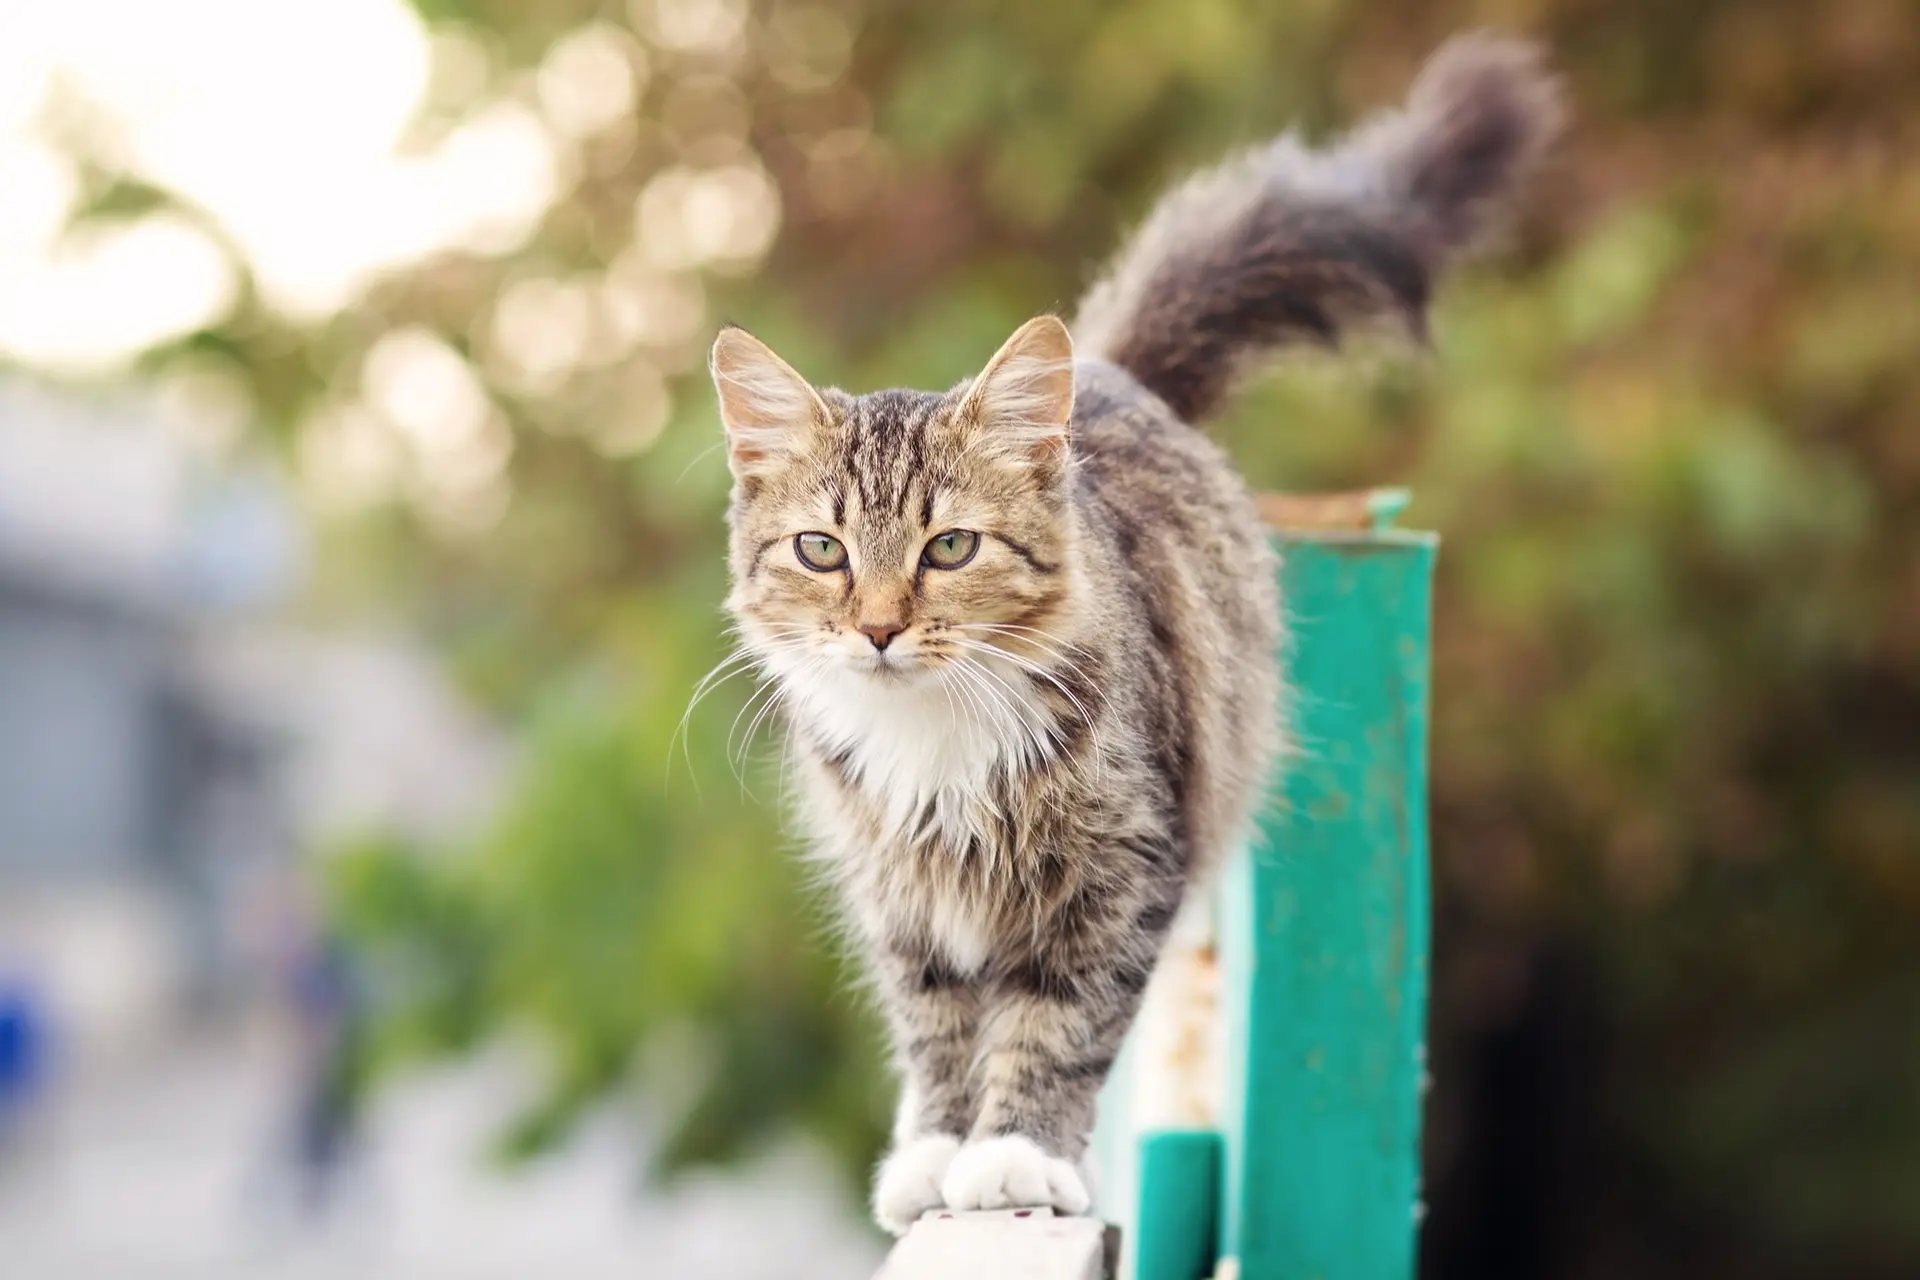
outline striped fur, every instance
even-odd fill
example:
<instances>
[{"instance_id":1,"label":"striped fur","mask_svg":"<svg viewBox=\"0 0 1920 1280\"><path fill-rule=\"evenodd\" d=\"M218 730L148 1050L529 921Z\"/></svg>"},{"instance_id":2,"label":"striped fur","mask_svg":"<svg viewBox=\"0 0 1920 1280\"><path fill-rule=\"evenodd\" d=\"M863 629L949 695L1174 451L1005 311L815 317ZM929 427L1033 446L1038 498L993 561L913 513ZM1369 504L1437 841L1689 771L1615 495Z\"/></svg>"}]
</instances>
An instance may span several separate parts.
<instances>
[{"instance_id":1,"label":"striped fur","mask_svg":"<svg viewBox=\"0 0 1920 1280\"><path fill-rule=\"evenodd\" d=\"M1238 366L1293 337L1332 338L1347 323L1394 314L1416 330L1434 269L1480 234L1496 202L1537 155L1555 118L1552 96L1524 48L1476 37L1447 47L1420 80L1410 108L1319 156L1284 140L1181 188L1155 213L1081 312L1078 344L1052 316L1024 325L978 376L946 392L817 390L743 330L724 331L712 356L734 473L729 607L751 658L770 679L794 745L796 805L843 898L888 1013L903 1083L894 1153L880 1171L874 1204L881 1223L900 1231L924 1208L1045 1204L1080 1213L1088 1204L1080 1169L1098 1092L1190 883L1245 835L1278 752L1280 612L1273 555L1246 488L1220 450L1186 423L1215 407ZM951 570L926 563L929 540L951 529L978 535L971 559ZM795 544L802 532L827 533L846 549L844 565L809 568Z\"/></svg>"}]
</instances>

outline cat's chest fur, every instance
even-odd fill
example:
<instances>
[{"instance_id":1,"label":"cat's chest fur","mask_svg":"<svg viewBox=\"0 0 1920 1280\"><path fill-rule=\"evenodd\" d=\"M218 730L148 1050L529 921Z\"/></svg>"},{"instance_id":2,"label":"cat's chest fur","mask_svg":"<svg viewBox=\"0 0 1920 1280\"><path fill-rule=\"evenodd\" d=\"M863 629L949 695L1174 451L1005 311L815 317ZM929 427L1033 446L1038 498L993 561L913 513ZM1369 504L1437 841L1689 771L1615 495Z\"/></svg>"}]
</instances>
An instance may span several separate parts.
<instances>
[{"instance_id":1,"label":"cat's chest fur","mask_svg":"<svg viewBox=\"0 0 1920 1280\"><path fill-rule=\"evenodd\" d=\"M804 805L820 843L864 888L862 910L879 916L866 922L875 932L896 931L903 924L921 933L944 958L964 973L979 970L993 946L1006 906L983 891L982 868L1002 861L1009 830L1003 792L1009 776L1046 753L1048 713L1024 679L1001 677L995 683L883 685L863 678L823 684L794 700L793 713L830 777L824 789Z\"/></svg>"}]
</instances>

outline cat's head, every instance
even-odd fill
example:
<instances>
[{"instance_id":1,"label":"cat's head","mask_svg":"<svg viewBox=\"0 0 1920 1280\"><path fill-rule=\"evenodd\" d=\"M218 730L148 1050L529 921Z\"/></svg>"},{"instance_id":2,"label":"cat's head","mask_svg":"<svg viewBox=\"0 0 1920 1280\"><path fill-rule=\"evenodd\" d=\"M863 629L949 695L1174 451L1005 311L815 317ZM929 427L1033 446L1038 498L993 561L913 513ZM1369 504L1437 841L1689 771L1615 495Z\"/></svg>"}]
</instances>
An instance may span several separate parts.
<instances>
[{"instance_id":1,"label":"cat's head","mask_svg":"<svg viewBox=\"0 0 1920 1280\"><path fill-rule=\"evenodd\" d=\"M720 333L711 356L734 485L730 515L732 588L726 603L746 642L772 670L788 678L845 673L884 684L935 678L944 667L990 651L1042 653L1065 601L1071 526L1068 425L1073 403L1072 342L1059 319L1043 315L1019 329L976 377L946 393L887 391L857 397L812 386L765 345L737 327Z\"/></svg>"}]
</instances>

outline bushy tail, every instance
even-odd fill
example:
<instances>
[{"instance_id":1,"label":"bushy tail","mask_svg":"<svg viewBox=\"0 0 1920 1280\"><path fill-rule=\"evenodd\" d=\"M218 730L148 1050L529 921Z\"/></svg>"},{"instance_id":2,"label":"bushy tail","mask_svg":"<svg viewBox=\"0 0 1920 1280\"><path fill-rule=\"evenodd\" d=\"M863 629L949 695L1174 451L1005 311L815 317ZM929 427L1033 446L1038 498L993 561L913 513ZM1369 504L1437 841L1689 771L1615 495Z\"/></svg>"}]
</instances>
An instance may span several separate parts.
<instances>
[{"instance_id":1,"label":"bushy tail","mask_svg":"<svg viewBox=\"0 0 1920 1280\"><path fill-rule=\"evenodd\" d=\"M1563 116L1557 86L1532 44L1476 33L1451 40L1425 65L1403 110L1364 124L1331 149L1311 151L1289 134L1192 178L1163 199L1084 300L1073 329L1079 351L1122 365L1189 423L1217 409L1236 376L1262 355L1298 341L1331 346L1348 330L1386 321L1424 338L1425 307L1441 266L1482 242L1557 133Z\"/></svg>"}]
</instances>

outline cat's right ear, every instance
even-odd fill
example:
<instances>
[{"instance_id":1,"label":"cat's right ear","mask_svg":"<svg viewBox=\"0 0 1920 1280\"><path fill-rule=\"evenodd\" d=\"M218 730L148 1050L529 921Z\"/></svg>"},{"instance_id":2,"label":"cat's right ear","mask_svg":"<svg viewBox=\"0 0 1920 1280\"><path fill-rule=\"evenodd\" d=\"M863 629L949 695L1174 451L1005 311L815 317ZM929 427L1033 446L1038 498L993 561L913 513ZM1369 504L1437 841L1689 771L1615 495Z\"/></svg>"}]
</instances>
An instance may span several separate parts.
<instances>
[{"instance_id":1,"label":"cat's right ear","mask_svg":"<svg viewBox=\"0 0 1920 1280\"><path fill-rule=\"evenodd\" d=\"M711 351L710 369L716 388L727 441L730 468L737 477L766 472L797 451L806 434L827 420L827 409L815 389L767 346L739 327L722 329Z\"/></svg>"},{"instance_id":2,"label":"cat's right ear","mask_svg":"<svg viewBox=\"0 0 1920 1280\"><path fill-rule=\"evenodd\" d=\"M984 425L993 439L1040 465L1057 469L1067 458L1069 427L1074 401L1072 338L1059 318L1044 314L1027 322L1004 343L969 389L965 402L974 419Z\"/></svg>"}]
</instances>

